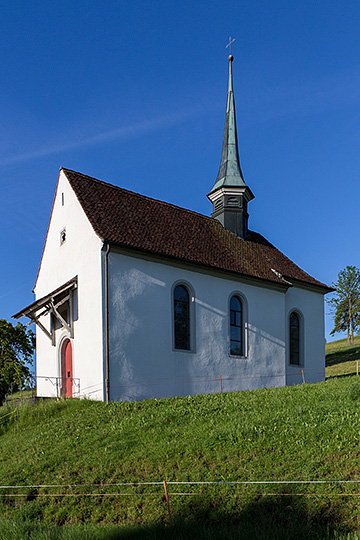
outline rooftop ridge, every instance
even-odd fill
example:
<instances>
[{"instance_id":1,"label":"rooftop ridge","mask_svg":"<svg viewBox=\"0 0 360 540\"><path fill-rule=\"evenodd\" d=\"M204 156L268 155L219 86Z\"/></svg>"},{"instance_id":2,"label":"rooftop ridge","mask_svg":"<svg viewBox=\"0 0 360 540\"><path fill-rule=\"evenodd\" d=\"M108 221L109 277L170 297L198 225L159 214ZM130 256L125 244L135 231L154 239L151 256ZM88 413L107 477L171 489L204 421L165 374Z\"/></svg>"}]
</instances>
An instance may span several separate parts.
<instances>
[{"instance_id":1,"label":"rooftop ridge","mask_svg":"<svg viewBox=\"0 0 360 540\"><path fill-rule=\"evenodd\" d=\"M268 241L259 233L251 230L246 238L241 238L227 229L217 220L194 211L163 201L140 194L70 169L61 168L90 223L95 233L99 238L108 243L137 251L151 253L156 256L179 260L184 262L203 266L266 282L271 282L275 285L290 286L285 278L293 279L308 286L320 287L328 292L328 287L305 272ZM272 269L284 276L280 278Z\"/></svg>"},{"instance_id":2,"label":"rooftop ridge","mask_svg":"<svg viewBox=\"0 0 360 540\"><path fill-rule=\"evenodd\" d=\"M87 179L117 190L123 191L134 196L138 198L145 199L150 201L177 209L182 211L197 215L202 218L212 220L212 218L201 213L187 208L182 207L173 203L167 202L163 200L154 198L149 196L138 193L128 189L96 178L64 167L60 167L62 171L72 173L78 175Z\"/></svg>"}]
</instances>

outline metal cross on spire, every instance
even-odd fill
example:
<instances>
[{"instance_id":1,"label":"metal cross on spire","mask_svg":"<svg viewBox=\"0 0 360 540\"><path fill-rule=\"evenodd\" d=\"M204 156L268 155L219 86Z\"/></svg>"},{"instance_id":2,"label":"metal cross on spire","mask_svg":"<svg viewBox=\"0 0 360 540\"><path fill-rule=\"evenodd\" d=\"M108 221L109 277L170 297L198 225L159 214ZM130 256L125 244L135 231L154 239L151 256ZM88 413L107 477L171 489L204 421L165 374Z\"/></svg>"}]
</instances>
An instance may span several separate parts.
<instances>
[{"instance_id":1,"label":"metal cross on spire","mask_svg":"<svg viewBox=\"0 0 360 540\"><path fill-rule=\"evenodd\" d=\"M229 43L226 46L226 48L229 48L229 53L231 56L231 46L233 42L234 42L236 38L234 38L232 39L230 35L229 39Z\"/></svg>"}]
</instances>

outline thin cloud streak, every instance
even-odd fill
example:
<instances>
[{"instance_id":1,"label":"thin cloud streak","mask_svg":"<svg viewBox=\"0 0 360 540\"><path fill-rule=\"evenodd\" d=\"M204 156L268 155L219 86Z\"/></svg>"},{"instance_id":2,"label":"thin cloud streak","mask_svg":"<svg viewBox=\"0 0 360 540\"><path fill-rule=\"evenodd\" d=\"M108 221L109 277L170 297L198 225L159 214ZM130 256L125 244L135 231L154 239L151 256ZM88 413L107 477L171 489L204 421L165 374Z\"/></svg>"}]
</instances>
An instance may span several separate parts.
<instances>
[{"instance_id":1,"label":"thin cloud streak","mask_svg":"<svg viewBox=\"0 0 360 540\"><path fill-rule=\"evenodd\" d=\"M307 116L311 114L319 114L331 109L340 109L352 107L359 101L358 87L360 80L360 68L356 67L316 81L308 81L299 86L279 85L271 90L261 91L255 98L253 94L245 98L243 109L242 122L250 125L271 122L275 118L299 116ZM115 140L122 140L133 139L149 133L159 131L187 121L192 118L209 112L204 103L202 107L184 109L164 116L110 130L93 136L64 143L51 144L38 149L11 156L0 158L0 167L17 164L59 153L78 149L99 144L105 144ZM238 91L239 99L244 99Z\"/></svg>"},{"instance_id":2,"label":"thin cloud streak","mask_svg":"<svg viewBox=\"0 0 360 540\"><path fill-rule=\"evenodd\" d=\"M118 128L89 137L64 143L50 145L36 150L3 158L0 158L0 166L5 166L24 162L44 157L49 155L103 143L107 143L116 140L125 140L139 137L147 133L161 130L186 121L198 114L199 110L194 108L176 112L172 114Z\"/></svg>"},{"instance_id":3,"label":"thin cloud streak","mask_svg":"<svg viewBox=\"0 0 360 540\"><path fill-rule=\"evenodd\" d=\"M33 281L27 281L27 282L18 287L14 288L6 293L0 296L0 300L1 300L11 295L13 295L13 293L21 290L28 287L30 284L33 285Z\"/></svg>"}]
</instances>

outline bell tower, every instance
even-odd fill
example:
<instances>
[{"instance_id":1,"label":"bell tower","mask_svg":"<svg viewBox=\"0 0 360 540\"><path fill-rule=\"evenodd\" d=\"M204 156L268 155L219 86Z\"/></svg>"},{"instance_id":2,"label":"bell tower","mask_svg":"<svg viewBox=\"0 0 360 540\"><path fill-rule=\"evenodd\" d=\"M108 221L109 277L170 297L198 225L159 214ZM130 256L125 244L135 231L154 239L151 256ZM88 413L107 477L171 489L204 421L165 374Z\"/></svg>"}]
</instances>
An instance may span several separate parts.
<instances>
[{"instance_id":1,"label":"bell tower","mask_svg":"<svg viewBox=\"0 0 360 540\"><path fill-rule=\"evenodd\" d=\"M233 56L230 54L228 58L229 64L229 81L226 111L221 160L219 171L215 183L210 192L207 196L213 205L213 211L211 216L221 222L224 228L244 239L248 236L248 219L249 215L247 209L248 202L255 198L250 188L245 183L240 165L237 136L235 108L235 104L233 91L232 68Z\"/></svg>"}]
</instances>

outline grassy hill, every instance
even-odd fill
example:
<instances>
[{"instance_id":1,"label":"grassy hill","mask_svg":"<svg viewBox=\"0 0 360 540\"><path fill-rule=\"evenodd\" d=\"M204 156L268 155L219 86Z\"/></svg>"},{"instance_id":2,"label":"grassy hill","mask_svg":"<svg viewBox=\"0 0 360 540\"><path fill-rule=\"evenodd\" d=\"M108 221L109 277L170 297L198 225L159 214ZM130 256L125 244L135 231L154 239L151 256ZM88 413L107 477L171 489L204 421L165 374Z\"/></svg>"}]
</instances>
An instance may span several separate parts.
<instances>
[{"instance_id":1,"label":"grassy hill","mask_svg":"<svg viewBox=\"0 0 360 540\"><path fill-rule=\"evenodd\" d=\"M360 372L360 336L355 336L354 341L354 345L349 346L346 339L336 341L331 343L327 343L325 348L326 350L326 377L341 376L356 374L357 370L357 360L359 363L359 374Z\"/></svg>"},{"instance_id":2,"label":"grassy hill","mask_svg":"<svg viewBox=\"0 0 360 540\"><path fill-rule=\"evenodd\" d=\"M102 540L156 538L187 539L238 538L245 539L358 538L354 532L360 529L360 486L343 480L360 480L360 376L335 377L336 371L355 359L357 352L351 352L339 342L327 345L328 380L320 384L233 393L110 404L74 400L25 403L16 410L8 406L0 408L0 486L28 486L0 490L0 540L40 539L55 540ZM342 481L337 483L299 484L229 484L235 481L305 481L310 480ZM169 520L163 485L163 480L206 483L167 484L173 527L168 526Z\"/></svg>"}]
</instances>

